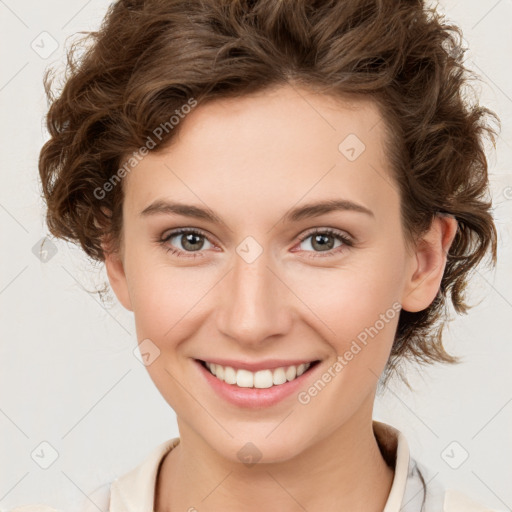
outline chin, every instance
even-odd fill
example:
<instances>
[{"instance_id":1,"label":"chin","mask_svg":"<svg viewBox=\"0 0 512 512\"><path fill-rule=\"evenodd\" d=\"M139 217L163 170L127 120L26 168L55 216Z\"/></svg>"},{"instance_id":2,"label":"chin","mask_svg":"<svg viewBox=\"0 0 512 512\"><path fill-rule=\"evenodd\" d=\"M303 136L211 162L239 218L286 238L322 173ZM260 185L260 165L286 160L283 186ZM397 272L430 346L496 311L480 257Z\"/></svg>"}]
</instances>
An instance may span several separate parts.
<instances>
[{"instance_id":1,"label":"chin","mask_svg":"<svg viewBox=\"0 0 512 512\"><path fill-rule=\"evenodd\" d=\"M280 436L276 433L271 434L270 437L275 436L275 439L267 438L268 433L267 429L264 434L260 433L254 436L245 434L239 436L234 433L235 437L219 446L218 444L216 449L219 454L231 462L241 463L251 468L255 463L264 464L270 464L284 462L291 460L298 456L302 450L298 451L298 447L304 448L304 442L291 438L285 432Z\"/></svg>"}]
</instances>

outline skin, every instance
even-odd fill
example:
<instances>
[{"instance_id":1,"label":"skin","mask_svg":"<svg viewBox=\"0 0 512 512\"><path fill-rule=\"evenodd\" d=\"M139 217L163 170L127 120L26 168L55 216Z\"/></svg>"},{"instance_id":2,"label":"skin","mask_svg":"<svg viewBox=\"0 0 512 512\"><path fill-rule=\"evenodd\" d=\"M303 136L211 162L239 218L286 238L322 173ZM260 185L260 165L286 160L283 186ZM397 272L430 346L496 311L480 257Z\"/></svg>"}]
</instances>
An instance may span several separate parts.
<instances>
[{"instance_id":1,"label":"skin","mask_svg":"<svg viewBox=\"0 0 512 512\"><path fill-rule=\"evenodd\" d=\"M397 300L407 312L424 310L436 296L457 226L455 219L439 216L414 250L407 250L400 220L400 199L383 151L384 124L376 106L368 99L341 100L286 85L242 98L219 100L197 107L181 122L179 136L162 152L149 154L126 176L121 250L107 254L106 266L110 282L121 303L134 313L138 340L150 339L161 352L147 369L158 390L176 413L181 443L165 457L158 475L154 509L159 512L195 509L203 511L319 510L382 511L395 474L382 457L372 429L372 412L378 379L388 359L399 318L397 313L307 406L298 402L296 393L273 406L253 411L225 403L199 376L193 359L220 357L253 361L271 358L321 360L317 376L329 369L366 327L373 325ZM352 211L338 211L286 224L282 219L289 209L320 199L349 199L371 209L375 217ZM141 215L142 210L159 198L210 208L225 221L221 224L170 214ZM301 242L298 237L314 229L332 228L350 237L354 244L336 252L343 242L327 237L333 246L328 257L312 236ZM337 147L352 132L367 146L355 161L349 161ZM264 252L249 264L235 250L247 236L252 236ZM206 233L188 245L184 234L164 243L158 241L173 228L194 227ZM258 464L248 467L239 460L237 452L250 440L263 455ZM167 252L169 246L188 252L184 257Z\"/></svg>"}]
</instances>

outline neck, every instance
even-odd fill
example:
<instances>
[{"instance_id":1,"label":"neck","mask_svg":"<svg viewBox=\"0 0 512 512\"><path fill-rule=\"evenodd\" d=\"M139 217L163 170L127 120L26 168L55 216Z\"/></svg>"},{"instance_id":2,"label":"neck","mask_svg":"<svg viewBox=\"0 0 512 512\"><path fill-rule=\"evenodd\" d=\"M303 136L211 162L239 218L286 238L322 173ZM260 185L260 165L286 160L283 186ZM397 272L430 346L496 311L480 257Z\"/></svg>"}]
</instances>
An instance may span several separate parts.
<instances>
[{"instance_id":1,"label":"neck","mask_svg":"<svg viewBox=\"0 0 512 512\"><path fill-rule=\"evenodd\" d=\"M224 459L191 430L180 428L180 444L164 458L157 480L154 512L173 512L177 510L222 510L226 512L243 510L248 512L272 509L287 512L302 510L344 511L363 510L370 512L381 512L386 504L394 476L394 470L388 466L383 458L374 434L371 413L361 417L353 417L330 435L309 446L293 458L285 461L247 466Z\"/></svg>"}]
</instances>

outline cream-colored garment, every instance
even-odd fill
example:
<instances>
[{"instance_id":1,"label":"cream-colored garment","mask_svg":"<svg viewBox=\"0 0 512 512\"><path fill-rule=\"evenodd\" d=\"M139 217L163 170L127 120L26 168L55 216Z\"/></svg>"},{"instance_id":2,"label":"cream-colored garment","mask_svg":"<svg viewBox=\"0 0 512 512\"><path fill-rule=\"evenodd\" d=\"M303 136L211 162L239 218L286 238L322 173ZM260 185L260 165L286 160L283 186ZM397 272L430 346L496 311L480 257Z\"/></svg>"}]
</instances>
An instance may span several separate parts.
<instances>
[{"instance_id":1,"label":"cream-colored garment","mask_svg":"<svg viewBox=\"0 0 512 512\"><path fill-rule=\"evenodd\" d=\"M482 506L458 491L444 488L432 475L430 470L410 457L409 447L405 436L397 429L387 424L374 420L373 427L376 438L384 458L395 470L394 480L383 512L499 512ZM153 512L154 498L159 466L165 455L179 443L179 437L165 441L157 446L141 464L112 482L105 484L93 492L76 512ZM9 512L65 512L41 505L30 505L13 509Z\"/></svg>"}]
</instances>

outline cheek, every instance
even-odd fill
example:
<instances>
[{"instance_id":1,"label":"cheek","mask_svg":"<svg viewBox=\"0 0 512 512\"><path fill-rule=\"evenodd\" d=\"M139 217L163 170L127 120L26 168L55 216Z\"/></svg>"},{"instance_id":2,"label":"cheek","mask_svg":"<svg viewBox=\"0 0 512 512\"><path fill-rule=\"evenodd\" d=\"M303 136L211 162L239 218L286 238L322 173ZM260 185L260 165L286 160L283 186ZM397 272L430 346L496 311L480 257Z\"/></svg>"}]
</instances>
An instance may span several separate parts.
<instances>
[{"instance_id":1,"label":"cheek","mask_svg":"<svg viewBox=\"0 0 512 512\"><path fill-rule=\"evenodd\" d=\"M335 269L312 270L302 275L296 290L297 294L315 315L315 329L323 334L337 356L343 358L344 373L351 374L351 378L360 379L362 374L357 372L361 367L370 368L377 374L381 372L388 358L394 338L401 308L399 300L403 277L402 254L387 247L381 251L368 251L356 262L354 257L351 264ZM370 372L365 372L366 378L374 381L376 377Z\"/></svg>"},{"instance_id":2,"label":"cheek","mask_svg":"<svg viewBox=\"0 0 512 512\"><path fill-rule=\"evenodd\" d=\"M147 265L134 263L130 266L129 275L130 291L137 330L139 339L150 338L158 345L163 345L166 340L181 339L187 334L183 331L189 324L190 318L197 317L201 310L202 303L216 281L206 272L196 272L192 269L175 268L159 263L154 263Z\"/></svg>"},{"instance_id":3,"label":"cheek","mask_svg":"<svg viewBox=\"0 0 512 512\"><path fill-rule=\"evenodd\" d=\"M338 268L322 269L313 269L303 272L295 284L294 289L307 306L331 329L336 337L345 339L357 335L358 331L372 325L383 315L390 310L389 317L396 309L396 303L400 295L403 279L401 258L399 254L379 254L374 250L372 254L368 253L358 261L352 261Z\"/></svg>"}]
</instances>

